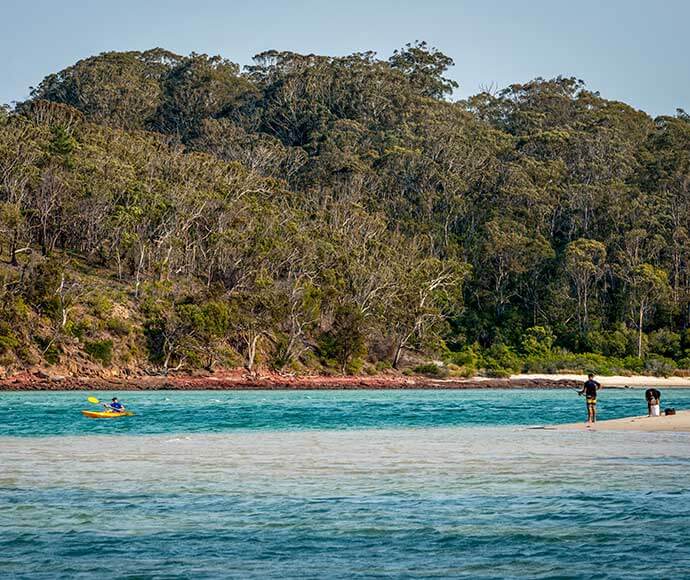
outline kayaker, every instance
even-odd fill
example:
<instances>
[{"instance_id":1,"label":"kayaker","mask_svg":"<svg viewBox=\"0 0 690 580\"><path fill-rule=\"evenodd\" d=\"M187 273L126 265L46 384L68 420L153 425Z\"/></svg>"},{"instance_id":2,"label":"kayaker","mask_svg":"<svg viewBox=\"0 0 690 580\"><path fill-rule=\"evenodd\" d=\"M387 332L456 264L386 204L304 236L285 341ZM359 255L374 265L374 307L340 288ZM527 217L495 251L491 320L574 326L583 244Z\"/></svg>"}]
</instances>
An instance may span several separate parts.
<instances>
[{"instance_id":1,"label":"kayaker","mask_svg":"<svg viewBox=\"0 0 690 580\"><path fill-rule=\"evenodd\" d=\"M105 408L113 411L119 413L124 413L126 409L122 403L120 403L117 397L113 397L111 403L109 404L105 404L104 406Z\"/></svg>"}]
</instances>

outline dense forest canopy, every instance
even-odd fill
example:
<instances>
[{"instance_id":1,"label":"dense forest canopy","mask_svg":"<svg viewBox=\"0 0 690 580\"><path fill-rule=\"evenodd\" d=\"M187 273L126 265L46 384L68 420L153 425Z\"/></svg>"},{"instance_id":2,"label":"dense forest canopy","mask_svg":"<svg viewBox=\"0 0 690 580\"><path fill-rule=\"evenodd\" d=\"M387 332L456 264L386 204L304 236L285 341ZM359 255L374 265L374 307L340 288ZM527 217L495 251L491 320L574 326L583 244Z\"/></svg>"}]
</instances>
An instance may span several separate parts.
<instances>
[{"instance_id":1,"label":"dense forest canopy","mask_svg":"<svg viewBox=\"0 0 690 580\"><path fill-rule=\"evenodd\" d=\"M575 78L538 79L457 102L449 100L456 83L444 76L454 61L424 43L414 43L383 59L370 51L337 58L275 51L262 52L245 69L221 57L195 54L185 57L163 50L100 54L45 78L17 108L0 112L0 254L5 263L0 271L0 367L82 360L106 367L188 368L240 364L280 369L360 372L436 357L456 372L579 369L667 372L690 365L690 117L683 112L653 119L623 103L606 100Z\"/></svg>"}]
</instances>

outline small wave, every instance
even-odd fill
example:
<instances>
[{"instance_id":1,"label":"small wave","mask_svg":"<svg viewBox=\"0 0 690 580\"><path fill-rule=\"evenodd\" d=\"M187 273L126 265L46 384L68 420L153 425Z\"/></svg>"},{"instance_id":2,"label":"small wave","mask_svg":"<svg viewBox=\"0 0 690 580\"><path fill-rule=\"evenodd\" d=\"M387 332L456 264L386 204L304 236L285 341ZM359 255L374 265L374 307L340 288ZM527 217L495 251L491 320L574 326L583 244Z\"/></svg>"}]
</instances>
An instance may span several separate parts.
<instances>
[{"instance_id":1,"label":"small wave","mask_svg":"<svg viewBox=\"0 0 690 580\"><path fill-rule=\"evenodd\" d=\"M164 440L164 443L173 443L178 442L187 441L192 439L191 436L185 436L183 437L176 437Z\"/></svg>"}]
</instances>

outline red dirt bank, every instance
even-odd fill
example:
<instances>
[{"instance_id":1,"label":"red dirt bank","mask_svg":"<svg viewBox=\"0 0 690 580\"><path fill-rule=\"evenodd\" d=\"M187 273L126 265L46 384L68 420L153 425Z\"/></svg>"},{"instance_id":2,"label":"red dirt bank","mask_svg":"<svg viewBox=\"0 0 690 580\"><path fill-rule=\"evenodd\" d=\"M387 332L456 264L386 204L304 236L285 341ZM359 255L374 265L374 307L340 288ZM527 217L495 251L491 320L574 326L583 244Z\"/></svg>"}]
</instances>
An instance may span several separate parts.
<instances>
[{"instance_id":1,"label":"red dirt bank","mask_svg":"<svg viewBox=\"0 0 690 580\"><path fill-rule=\"evenodd\" d=\"M141 376L126 378L80 377L50 375L42 371L18 373L0 380L0 391L45 390L217 390L349 390L376 389L455 389L488 388L524 389L529 388L566 388L579 387L581 383L570 380L532 379L486 379L482 378L460 379L433 379L390 374L371 376L297 376L268 373L252 377L241 371L226 371L205 375L185 375L173 374L166 376Z\"/></svg>"}]
</instances>

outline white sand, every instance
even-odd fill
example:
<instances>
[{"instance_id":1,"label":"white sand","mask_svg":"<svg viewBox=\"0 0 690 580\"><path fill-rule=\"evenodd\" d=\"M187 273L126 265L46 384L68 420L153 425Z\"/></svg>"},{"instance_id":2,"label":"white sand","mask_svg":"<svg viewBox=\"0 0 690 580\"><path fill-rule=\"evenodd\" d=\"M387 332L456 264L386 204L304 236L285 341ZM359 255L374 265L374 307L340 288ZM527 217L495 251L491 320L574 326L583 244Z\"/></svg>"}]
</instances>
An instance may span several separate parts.
<instances>
[{"instance_id":1,"label":"white sand","mask_svg":"<svg viewBox=\"0 0 690 580\"><path fill-rule=\"evenodd\" d=\"M633 431L656 432L690 432L690 411L678 411L676 415L655 417L641 416L610 420L598 421L594 424L578 423L559 425L546 428L550 430L566 431L564 430L595 431Z\"/></svg>"},{"instance_id":2,"label":"white sand","mask_svg":"<svg viewBox=\"0 0 690 580\"><path fill-rule=\"evenodd\" d=\"M622 387L626 386L633 387L686 387L690 388L690 377L673 377L637 376L597 376L594 378L605 387ZM511 379L534 379L587 381L587 375L567 374L520 374L511 376Z\"/></svg>"}]
</instances>

